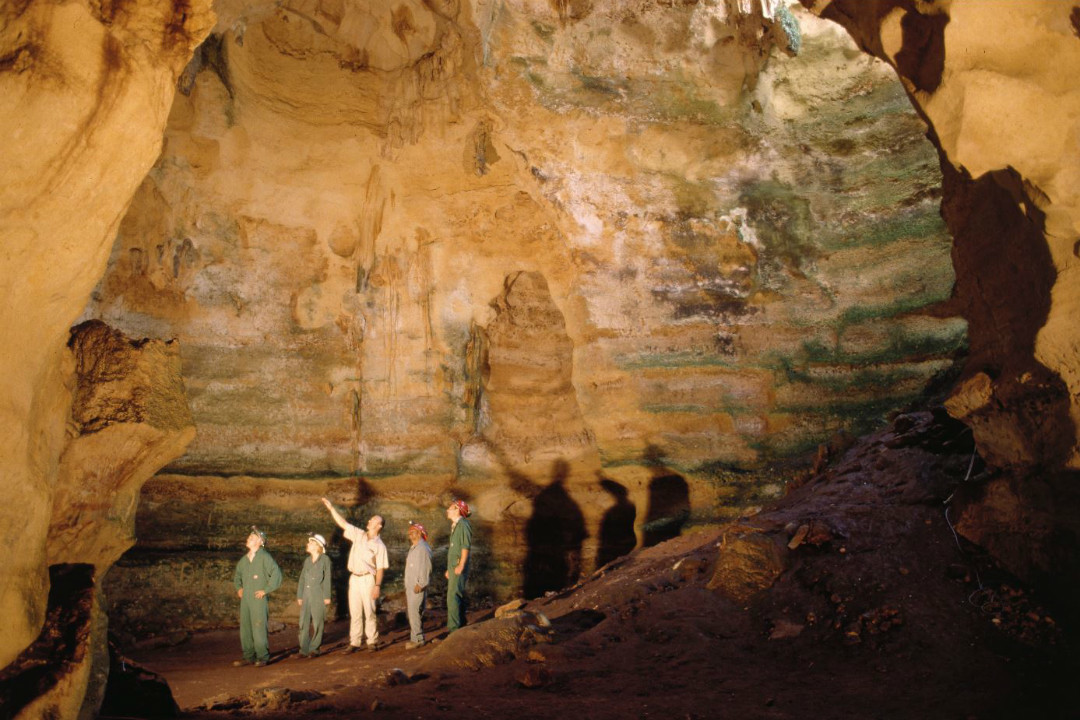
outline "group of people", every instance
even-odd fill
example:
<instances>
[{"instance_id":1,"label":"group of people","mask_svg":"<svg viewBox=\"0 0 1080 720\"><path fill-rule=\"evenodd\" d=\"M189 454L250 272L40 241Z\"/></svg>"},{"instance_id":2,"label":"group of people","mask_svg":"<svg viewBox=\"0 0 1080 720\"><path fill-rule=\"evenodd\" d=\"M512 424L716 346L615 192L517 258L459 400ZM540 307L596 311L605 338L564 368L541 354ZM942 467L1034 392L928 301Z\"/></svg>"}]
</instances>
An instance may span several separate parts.
<instances>
[{"instance_id":1,"label":"group of people","mask_svg":"<svg viewBox=\"0 0 1080 720\"><path fill-rule=\"evenodd\" d=\"M389 567L388 553L381 537L383 517L372 515L364 529L349 523L325 496L322 502L351 545L347 563L349 574L348 602L350 615L349 645L344 652L374 651L379 647L376 608L385 572ZM278 565L266 549L267 534L253 526L246 542L248 552L238 561L234 575L234 585L240 600L240 630L242 658L233 664L263 666L269 662L268 633L268 595L281 587L282 577ZM331 601L331 561L326 555L327 542L321 534L311 533L304 548L307 553L297 585L297 602L300 609L299 632L299 656L305 658L320 655L327 607ZM471 510L464 500L454 500L445 513L451 524L447 565L447 631L452 632L465 624L465 591L472 545L472 528L468 518ZM422 622L432 573L432 552L424 525L411 522L407 530L410 543L403 577L410 636L405 649L414 649L425 644Z\"/></svg>"}]
</instances>

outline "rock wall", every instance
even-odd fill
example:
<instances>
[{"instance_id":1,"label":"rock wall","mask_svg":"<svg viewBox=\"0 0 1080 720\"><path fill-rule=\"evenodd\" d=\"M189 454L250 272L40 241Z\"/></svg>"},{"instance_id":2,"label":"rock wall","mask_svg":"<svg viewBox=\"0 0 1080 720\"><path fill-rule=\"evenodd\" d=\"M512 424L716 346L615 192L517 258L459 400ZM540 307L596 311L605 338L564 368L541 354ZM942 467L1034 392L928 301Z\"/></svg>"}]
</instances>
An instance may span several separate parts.
<instances>
[{"instance_id":1,"label":"rock wall","mask_svg":"<svg viewBox=\"0 0 1080 720\"><path fill-rule=\"evenodd\" d=\"M66 333L101 275L123 211L131 203L108 275L129 274L119 293L106 276L91 310L157 337L183 336L195 421L203 431L191 455L155 482L180 496L207 471L208 487L242 510L245 483L272 497L264 471L322 483L365 473L339 496L366 510L374 482L407 469L413 480L394 479L411 506L434 512L445 493L467 490L484 514L525 538L541 490L566 484L561 465L529 456L504 460L482 438L486 423L484 338L508 279L523 271L542 275L573 347L571 376L578 409L608 476L590 477L589 452L567 471L573 493L589 487L624 518L683 517L683 508L721 513L739 491L727 474L679 485L691 471L664 465L665 451L695 470L714 460L745 467L800 446L833 421L857 418L859 382L843 384L845 339L902 351L921 346L932 362L956 346L959 322L911 311L947 294L939 280L920 290L921 264L901 276L898 323L866 323L838 339L800 314L846 296L849 322L870 305L856 291L900 254L860 249L867 260L843 293L812 280L840 244L808 249L806 228L834 218L833 242L860 217L829 204L870 187L830 164L852 149L844 135L831 144L783 114L787 102L764 102L805 86L766 79L788 61L766 57L773 42L793 51L795 36L772 3L739 2L622 9L602 3L403 3L397 12L329 3L316 7L221 3L219 26L180 80L185 95L172 105L174 81L212 21L206 4L9 4L0 10L0 89L10 101L0 113L7 154L0 191L0 234L4 241L0 312L6 340L0 353L0 424L9 439L0 450L7 510L0 512L0 535L9 551L0 569L0 610L7 620L0 665L7 664L36 635L45 613L47 536L68 411ZM1075 74L1078 25L1069 2L804 1L845 26L862 48L895 66L943 155L946 215L957 238L958 303L971 321L973 363L951 407L974 425L982 452L1024 468L1076 464L1077 363L1073 316L1077 190ZM806 93L801 118L840 118L876 93L841 69L843 93ZM1004 543L1032 541L1014 498L1038 500L1051 538L1060 519L1051 493L1003 492ZM984 241L1015 250L1024 288L1014 309ZM730 372L728 353L765 360L774 344L787 362L759 363L761 382ZM777 174L758 173L778 146L799 149L806 164ZM740 114L785 137L752 143L730 119ZM593 282L630 290L608 305L586 290ZM169 105L168 146L147 182L135 192L156 155ZM301 371L321 363L335 371L314 387ZM998 211L1008 232L956 218L984 218ZM882 198L895 209L918 206L907 191ZM300 280L284 295L272 280L294 272ZM495 481L462 487L486 468L498 468ZM791 394L762 391L779 377L791 382ZM836 183L804 198L801 190L824 177ZM793 308L778 301L786 287L804 299ZM912 396L936 367L909 377ZM1004 321L1017 344L995 342ZM856 399L838 414L829 400L850 396ZM756 192L742 193L737 179L748 174ZM216 320L249 313L239 328ZM243 358L267 357L255 374ZM209 421L218 407L235 423ZM191 547L211 547L205 536L192 535ZM269 249L292 246L290 262ZM874 386L904 388L874 375ZM251 273L229 273L239 259ZM393 333L405 315L412 330Z\"/></svg>"},{"instance_id":2,"label":"rock wall","mask_svg":"<svg viewBox=\"0 0 1080 720\"><path fill-rule=\"evenodd\" d=\"M1080 15L1070 3L1044 1L1012 3L822 0L803 0L803 4L846 27L862 49L893 64L920 114L929 121L942 156L945 196L942 212L954 236L958 305L970 322L970 358L946 407L971 427L980 453L996 469L964 492L958 530L985 547L1023 577L1044 583L1066 607L1075 606L1080 534L1076 513L1078 494L1080 391L1080 333L1074 321L1080 296L1077 235L1080 231L1080 143L1080 91L1072 79L1080 68Z\"/></svg>"},{"instance_id":3,"label":"rock wall","mask_svg":"<svg viewBox=\"0 0 1080 720\"><path fill-rule=\"evenodd\" d=\"M635 513L629 535L648 543L672 527L729 516L780 491L769 465L811 448L841 428L859 432L921 394L932 379L948 372L965 342L965 324L948 305L953 283L936 153L889 67L862 55L839 29L797 9L798 19L775 4L700 3L673 8L598 2L575 10L528 3L414 3L222 8L218 25L183 75L160 158L136 194L119 231L109 266L85 313L138 335L179 339L197 438L147 491L176 502L146 503L140 516L140 552L183 553L182 564L213 574L253 521L282 538L281 552L298 559L305 531L334 529L313 500L330 487L357 515L430 516L442 533L441 509L452 494L472 501L491 556L476 578L496 596L555 589L596 564L605 515L618 497ZM144 573L148 560L131 556L110 578L118 594L178 598L171 584L154 590L126 573ZM192 589L183 615L201 623L226 616ZM404 551L404 523L386 525L392 552ZM193 589L197 569L160 577ZM549 522L570 527L564 538L538 531ZM537 546L555 544L563 561L537 555ZM116 615L141 617L120 600ZM270 497L289 496L291 513Z\"/></svg>"},{"instance_id":4,"label":"rock wall","mask_svg":"<svg viewBox=\"0 0 1080 720\"><path fill-rule=\"evenodd\" d=\"M135 512L143 483L171 460L181 455L196 433L184 395L177 344L146 340L134 342L96 320L72 329L68 361L74 368L71 414L68 426L68 442L60 458L52 492L52 514L45 547L51 587L45 624L34 641L0 672L0 714L7 718L94 717L102 700L109 669L107 642L108 622L101 581L115 561L135 543Z\"/></svg>"},{"instance_id":5,"label":"rock wall","mask_svg":"<svg viewBox=\"0 0 1080 720\"><path fill-rule=\"evenodd\" d=\"M0 641L0 666L8 665L38 634L43 625L49 587L47 538L54 511L54 493L71 400L67 389L73 368L66 346L69 330L104 270L119 223L135 191L160 152L161 140L177 77L213 23L208 2L146 2L116 4L89 2L56 3L25 1L0 6L0 94L6 99L0 112L0 135L4 149L0 188L0 236L3 248L0 275L0 326L5 334L0 355L0 423L5 438L0 454L5 502L0 510L0 544L7 550L0 566L0 613L5 619L5 631Z\"/></svg>"}]
</instances>

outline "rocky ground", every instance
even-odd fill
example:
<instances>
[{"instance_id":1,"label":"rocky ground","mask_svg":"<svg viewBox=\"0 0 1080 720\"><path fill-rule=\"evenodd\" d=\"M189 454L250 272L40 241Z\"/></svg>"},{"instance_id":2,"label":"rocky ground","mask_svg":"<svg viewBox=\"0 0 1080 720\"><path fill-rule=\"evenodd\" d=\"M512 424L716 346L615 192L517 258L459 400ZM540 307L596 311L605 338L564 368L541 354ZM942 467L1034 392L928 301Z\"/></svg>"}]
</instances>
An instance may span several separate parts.
<instances>
[{"instance_id":1,"label":"rocky ground","mask_svg":"<svg viewBox=\"0 0 1080 720\"><path fill-rule=\"evenodd\" d=\"M185 717L297 718L369 714L390 718L486 717L679 718L1077 718L1074 644L1061 621L1024 588L951 531L951 498L961 483L979 483L981 470L966 429L925 412L899 416L888 429L859 441L839 441L821 451L816 471L775 505L730 525L701 529L617 560L575 587L507 612L480 611L469 627L418 650L404 650L405 630L393 630L380 653L344 655L346 627L339 622L328 629L328 654L312 660L297 660L293 627L272 635L275 660L263 669L230 667L239 650L234 631L200 634L175 645L128 650L130 657L166 678ZM117 705L114 692L103 711L104 716L147 716L150 705Z\"/></svg>"}]
</instances>

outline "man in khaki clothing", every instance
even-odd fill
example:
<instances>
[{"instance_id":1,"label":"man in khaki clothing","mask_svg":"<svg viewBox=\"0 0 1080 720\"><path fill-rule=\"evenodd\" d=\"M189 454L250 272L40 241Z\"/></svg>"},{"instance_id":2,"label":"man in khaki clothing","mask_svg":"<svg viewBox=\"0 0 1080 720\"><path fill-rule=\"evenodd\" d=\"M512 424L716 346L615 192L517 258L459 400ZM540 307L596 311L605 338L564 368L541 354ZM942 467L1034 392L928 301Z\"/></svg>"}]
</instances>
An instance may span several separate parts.
<instances>
[{"instance_id":1,"label":"man in khaki clothing","mask_svg":"<svg viewBox=\"0 0 1080 720\"><path fill-rule=\"evenodd\" d=\"M384 571L389 567L387 549L379 536L384 523L381 516L375 515L368 520L366 531L347 522L325 496L322 501L336 523L344 532L344 537L352 543L347 565L350 575L348 598L350 613L350 644L345 653L355 652L363 647L365 635L367 640L366 650L373 651L377 649L378 633L376 618L376 601L379 597Z\"/></svg>"}]
</instances>

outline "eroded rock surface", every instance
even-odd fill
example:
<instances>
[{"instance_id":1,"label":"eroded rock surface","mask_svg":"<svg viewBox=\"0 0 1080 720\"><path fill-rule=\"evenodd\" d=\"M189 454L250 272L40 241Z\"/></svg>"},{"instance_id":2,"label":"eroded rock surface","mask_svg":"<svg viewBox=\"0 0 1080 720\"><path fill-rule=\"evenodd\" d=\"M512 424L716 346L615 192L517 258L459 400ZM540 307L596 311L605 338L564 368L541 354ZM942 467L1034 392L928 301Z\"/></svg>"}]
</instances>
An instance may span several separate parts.
<instances>
[{"instance_id":1,"label":"eroded rock surface","mask_svg":"<svg viewBox=\"0 0 1080 720\"><path fill-rule=\"evenodd\" d=\"M953 234L958 306L969 321L970 357L947 408L971 426L981 455L1007 473L965 507L961 529L975 541L987 543L1015 571L1028 578L1052 578L1068 567L1079 537L1071 519L1076 502L1075 470L1079 462L1080 333L1074 320L1080 300L1076 239L1080 231L1080 144L1080 92L1072 79L1080 68L1080 39L1074 7L1049 0L1001 5L975 2L875 2L802 0L804 5L846 27L864 50L893 64L941 149L944 177L943 214Z\"/></svg>"},{"instance_id":2,"label":"eroded rock surface","mask_svg":"<svg viewBox=\"0 0 1080 720\"><path fill-rule=\"evenodd\" d=\"M0 610L6 630L0 642L0 666L6 665L36 636L42 625L48 588L46 556L52 494L68 416L66 344L69 330L104 269L118 224L134 192L160 152L163 127L169 111L177 77L214 22L208 2L173 3L148 1L121 4L25 2L7 3L0 10L0 93L6 100L0 114L0 135L5 149L0 192L0 235L3 247L0 280L0 327L5 328L0 360L0 425L6 438L0 449L0 462L7 501L0 510L0 542L9 553L0 567Z\"/></svg>"},{"instance_id":3,"label":"eroded rock surface","mask_svg":"<svg viewBox=\"0 0 1080 720\"><path fill-rule=\"evenodd\" d=\"M779 491L754 473L780 457L813 447L839 427L866 428L948 370L964 343L965 323L950 310L949 238L939 214L939 161L888 66L860 55L837 27L777 3L707 3L668 7L597 3L571 8L528 3L229 6L185 73L166 133L166 146L123 221L109 267L86 312L142 336L179 337L198 438L153 488L141 546L158 554L184 549L183 563L219 565L247 523L268 525L294 556L296 538L315 527L330 532L310 493L332 485L357 519L376 511L397 521L426 516L443 533L440 507L451 495L468 497L492 555L475 580L505 595L553 590L592 568L604 547L601 525L615 497L630 523L628 545L653 543ZM401 523L386 527L393 554L405 550ZM291 513L270 498L290 478ZM171 599L195 586L155 591Z\"/></svg>"},{"instance_id":4,"label":"eroded rock surface","mask_svg":"<svg viewBox=\"0 0 1080 720\"><path fill-rule=\"evenodd\" d=\"M0 675L4 717L35 718L93 716L102 700L109 667L106 614L101 581L115 561L135 543L135 513L142 484L168 462L181 455L196 432L185 400L177 344L158 341L134 342L96 320L72 330L69 363L75 368L69 439L60 461L51 498L52 514L45 546L50 575L49 610L39 636Z\"/></svg>"},{"instance_id":5,"label":"eroded rock surface","mask_svg":"<svg viewBox=\"0 0 1080 720\"><path fill-rule=\"evenodd\" d=\"M180 455L196 435L181 379L179 348L175 342L147 341L134 342L100 322L91 321L74 329L70 344L76 360L76 380L72 410L73 436L61 456L53 499L53 516L48 535L48 563L91 563L102 576L122 554L134 544L135 514L143 482Z\"/></svg>"},{"instance_id":6,"label":"eroded rock surface","mask_svg":"<svg viewBox=\"0 0 1080 720\"><path fill-rule=\"evenodd\" d=\"M46 548L54 589L50 594L50 610L39 638L6 671L6 693L14 704L8 716L26 718L92 716L102 701L109 665L106 616L101 581L115 561L135 543L135 513L143 483L170 461L181 455L196 433L185 399L177 344L151 340L133 342L97 320L73 328L70 345L75 372L69 441L59 461Z\"/></svg>"},{"instance_id":7,"label":"eroded rock surface","mask_svg":"<svg viewBox=\"0 0 1080 720\"><path fill-rule=\"evenodd\" d=\"M0 197L4 260L0 309L0 426L10 433L0 455L10 501L0 516L0 540L14 551L0 573L0 613L12 622L0 649L1 665L27 645L43 621L48 527L69 405L63 344L120 228L110 266L88 310L139 336L180 337L199 440L164 482L196 503L210 496L242 518L249 493L275 519L275 483L301 478L325 485L363 474L373 479L340 492L361 513L400 493L402 512L436 512L448 493L466 495L501 534L490 539L500 558L520 559L539 491L565 478L554 459L579 458L566 472L567 495L584 509L586 555L605 502L624 497L647 519L654 479L682 477L692 518L716 517L757 498L716 467L750 468L814 444L840 423L856 427L919 393L964 341L960 311L971 321L971 362L950 407L971 425L984 456L1023 472L1076 464L1079 366L1076 355L1077 115L1077 24L1070 3L804 1L845 26L863 49L895 65L944 156L944 206L960 281L953 306L934 307L949 295L945 233L936 215L937 162L917 142L922 130L882 68L808 30L800 40L773 2L731 2L626 8L618 3L402 3L395 5L221 3L221 21L180 80L181 97L172 104L174 82L213 20L205 4L18 4L2 9L0 90L13 101L0 118L10 156ZM483 349L510 276L541 277L563 324L547 322L552 349L535 357L573 365L543 368L574 391L555 393L561 412L575 405L583 423L545 446L501 454L488 430L544 425L550 406L493 418ZM207 548L236 532L223 526L184 538L149 538L174 554L185 542ZM1026 517L1010 499L1042 496L1005 483L1001 517ZM171 104L164 153L136 192L159 147L161 126ZM800 55L824 60L819 73L786 58L801 43ZM647 461L653 444L662 447L664 469ZM1003 526L1000 538L1027 537ZM205 508L181 523L210 518Z\"/></svg>"}]
</instances>

